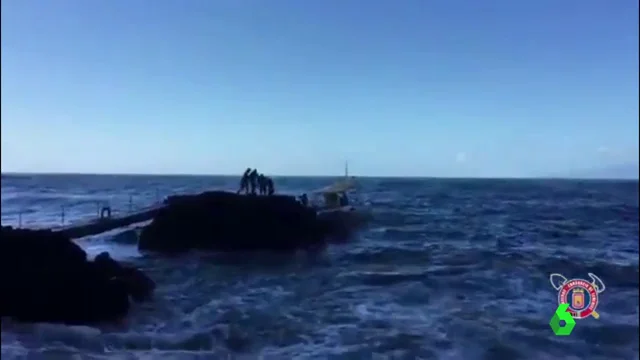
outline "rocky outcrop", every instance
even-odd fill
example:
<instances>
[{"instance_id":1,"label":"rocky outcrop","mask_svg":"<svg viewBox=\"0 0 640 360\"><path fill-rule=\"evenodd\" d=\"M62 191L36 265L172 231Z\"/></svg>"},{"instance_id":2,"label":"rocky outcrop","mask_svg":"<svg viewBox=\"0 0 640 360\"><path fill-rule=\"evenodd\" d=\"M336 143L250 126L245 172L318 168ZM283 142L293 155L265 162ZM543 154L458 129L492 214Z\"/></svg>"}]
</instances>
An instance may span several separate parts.
<instances>
[{"instance_id":1,"label":"rocky outcrop","mask_svg":"<svg viewBox=\"0 0 640 360\"><path fill-rule=\"evenodd\" d=\"M249 251L263 251L292 252L299 249L314 248L323 245L326 229L322 222L319 222L313 209L303 206L293 197L280 195L268 196L242 195L227 192L215 191L200 194L170 197L166 201L167 206L157 214L151 224L144 228L140 235L139 244L140 250L149 250L167 253L177 253L190 250L208 250L226 252Z\"/></svg>"},{"instance_id":2,"label":"rocky outcrop","mask_svg":"<svg viewBox=\"0 0 640 360\"><path fill-rule=\"evenodd\" d=\"M137 301L142 301L149 298L153 292L155 285L153 281L137 269L123 265L110 258L108 253L99 254L94 261L89 261L85 252L76 244L62 234L46 230L35 230L15 229L3 226L0 239L0 285L2 290L0 315L24 322L42 322L87 325L106 322L118 321L127 315L130 307L130 297Z\"/></svg>"}]
</instances>

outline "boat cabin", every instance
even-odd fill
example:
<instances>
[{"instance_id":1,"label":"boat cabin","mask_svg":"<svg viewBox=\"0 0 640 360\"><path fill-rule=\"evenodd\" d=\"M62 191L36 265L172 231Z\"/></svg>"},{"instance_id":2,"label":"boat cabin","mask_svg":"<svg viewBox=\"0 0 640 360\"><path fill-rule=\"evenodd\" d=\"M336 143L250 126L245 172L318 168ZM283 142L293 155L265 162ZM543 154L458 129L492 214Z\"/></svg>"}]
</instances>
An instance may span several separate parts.
<instances>
[{"instance_id":1,"label":"boat cabin","mask_svg":"<svg viewBox=\"0 0 640 360\"><path fill-rule=\"evenodd\" d=\"M326 208L338 208L348 206L349 202L347 193L324 193L323 196L324 200L324 204Z\"/></svg>"}]
</instances>

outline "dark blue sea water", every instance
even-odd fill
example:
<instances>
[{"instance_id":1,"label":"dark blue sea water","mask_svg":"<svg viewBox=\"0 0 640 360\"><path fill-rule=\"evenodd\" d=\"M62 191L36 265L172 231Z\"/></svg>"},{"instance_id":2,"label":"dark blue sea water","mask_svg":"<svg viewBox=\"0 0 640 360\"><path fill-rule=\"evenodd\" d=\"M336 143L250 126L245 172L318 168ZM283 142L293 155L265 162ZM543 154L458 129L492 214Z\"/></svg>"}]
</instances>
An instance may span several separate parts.
<instances>
[{"instance_id":1,"label":"dark blue sea water","mask_svg":"<svg viewBox=\"0 0 640 360\"><path fill-rule=\"evenodd\" d=\"M319 258L300 257L292 259L258 256L231 259L223 256L192 254L170 259L143 256L134 246L121 243L113 233L77 241L92 255L107 249L115 257L135 262L159 283L156 301L135 308L125 329L97 329L51 325L19 325L2 321L2 358L90 359L107 358L135 359L443 359L638 359L638 220L638 182L539 180L361 179L362 195L373 205L375 221L351 243L332 247ZM109 201L114 208L127 211L131 194L133 207L148 205L169 194L216 188L235 188L237 179L216 177L73 176L2 176L2 224L17 223L20 213L23 226L59 225L61 208L65 206L65 221L95 216L97 201ZM570 278L588 278L588 272L597 274L607 285L600 297L599 318L578 319L574 332L568 337L554 336L548 324L557 304L557 293L551 286L548 275L555 272ZM275 179L279 190L297 193L331 183L331 179Z\"/></svg>"}]
</instances>

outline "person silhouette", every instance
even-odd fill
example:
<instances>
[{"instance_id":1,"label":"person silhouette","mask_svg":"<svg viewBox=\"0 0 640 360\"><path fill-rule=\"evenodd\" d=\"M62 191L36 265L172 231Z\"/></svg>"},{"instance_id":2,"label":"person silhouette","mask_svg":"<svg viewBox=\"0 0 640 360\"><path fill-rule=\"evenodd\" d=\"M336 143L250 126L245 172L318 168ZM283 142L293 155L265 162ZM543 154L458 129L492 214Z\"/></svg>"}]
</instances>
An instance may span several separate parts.
<instances>
[{"instance_id":1,"label":"person silhouette","mask_svg":"<svg viewBox=\"0 0 640 360\"><path fill-rule=\"evenodd\" d=\"M251 191L251 194L254 195L256 194L256 189L257 185L258 175L257 169L253 169L249 174L249 183Z\"/></svg>"},{"instance_id":2,"label":"person silhouette","mask_svg":"<svg viewBox=\"0 0 640 360\"><path fill-rule=\"evenodd\" d=\"M275 192L274 184L272 179L270 177L266 177L266 186L268 194L269 195L273 195Z\"/></svg>"},{"instance_id":3,"label":"person silhouette","mask_svg":"<svg viewBox=\"0 0 640 360\"><path fill-rule=\"evenodd\" d=\"M263 174L259 174L257 179L259 192L260 195L266 195L267 191L266 186L266 178Z\"/></svg>"},{"instance_id":4,"label":"person silhouette","mask_svg":"<svg viewBox=\"0 0 640 360\"><path fill-rule=\"evenodd\" d=\"M240 181L240 187L238 191L236 192L239 194L243 191L245 191L245 193L248 193L249 189L249 174L250 174L252 170L251 168L247 168L244 173Z\"/></svg>"}]
</instances>

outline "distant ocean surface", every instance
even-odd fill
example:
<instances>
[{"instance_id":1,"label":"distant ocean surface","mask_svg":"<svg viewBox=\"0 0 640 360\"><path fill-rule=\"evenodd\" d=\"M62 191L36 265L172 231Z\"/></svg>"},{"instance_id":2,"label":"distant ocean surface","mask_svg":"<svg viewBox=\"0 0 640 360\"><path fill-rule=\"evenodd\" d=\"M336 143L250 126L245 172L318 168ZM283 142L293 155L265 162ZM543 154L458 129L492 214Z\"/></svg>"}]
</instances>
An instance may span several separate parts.
<instances>
[{"instance_id":1,"label":"distant ocean surface","mask_svg":"<svg viewBox=\"0 0 640 360\"><path fill-rule=\"evenodd\" d=\"M125 329L98 329L52 325L21 325L2 320L2 358L42 359L467 359L471 360L530 359L639 359L638 181L395 179L361 178L362 196L373 205L375 221L352 243L332 247L318 258L298 257L291 259L255 255L240 258L195 253L172 259L144 256L132 245L120 242L115 232L77 241L92 255L107 250L115 257L136 263L159 284L154 303L135 306ZM108 201L116 212L148 205L167 195L218 188L236 190L239 178L222 177L100 176L62 175L2 175L2 223L36 227L60 224L63 206L66 222L95 217L99 201ZM598 307L600 318L579 320L571 336L555 337L548 323L557 306L557 293L549 283L549 273L560 273L569 278L587 278L593 272L607 284ZM331 183L330 178L275 178L277 190L297 194Z\"/></svg>"}]
</instances>

